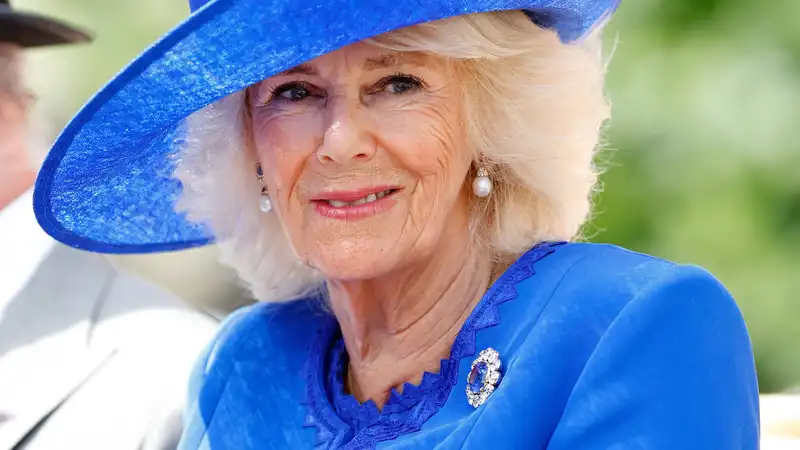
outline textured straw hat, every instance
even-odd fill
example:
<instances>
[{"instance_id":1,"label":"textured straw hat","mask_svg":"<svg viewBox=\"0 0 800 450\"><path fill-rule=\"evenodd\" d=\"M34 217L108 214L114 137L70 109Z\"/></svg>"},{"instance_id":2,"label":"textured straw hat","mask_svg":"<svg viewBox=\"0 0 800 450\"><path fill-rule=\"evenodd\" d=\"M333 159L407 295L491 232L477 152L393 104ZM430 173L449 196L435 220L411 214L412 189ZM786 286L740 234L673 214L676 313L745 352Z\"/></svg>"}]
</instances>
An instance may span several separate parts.
<instances>
[{"instance_id":1,"label":"textured straw hat","mask_svg":"<svg viewBox=\"0 0 800 450\"><path fill-rule=\"evenodd\" d=\"M190 0L192 15L139 56L92 98L63 131L46 159L35 187L34 208L41 227L57 240L77 248L106 253L138 253L176 250L211 243L214 237L205 227L189 222L173 209L182 187L171 177L175 148L181 143L183 118L217 100L282 71L355 42L404 27L465 14L501 10L524 10L537 25L555 30L565 43L580 39L617 8L618 0Z\"/></svg>"}]
</instances>

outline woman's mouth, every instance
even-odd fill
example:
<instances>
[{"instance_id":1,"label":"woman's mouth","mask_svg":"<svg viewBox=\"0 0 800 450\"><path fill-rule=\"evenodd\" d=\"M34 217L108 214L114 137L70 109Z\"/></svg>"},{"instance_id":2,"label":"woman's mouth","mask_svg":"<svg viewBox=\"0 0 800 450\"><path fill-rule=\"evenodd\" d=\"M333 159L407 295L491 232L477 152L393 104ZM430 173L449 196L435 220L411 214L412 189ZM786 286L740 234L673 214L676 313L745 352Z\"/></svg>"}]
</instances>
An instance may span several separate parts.
<instances>
[{"instance_id":1,"label":"woman's mouth","mask_svg":"<svg viewBox=\"0 0 800 450\"><path fill-rule=\"evenodd\" d=\"M330 206L337 208L343 208L349 206L353 206L365 204L374 202L396 191L396 189L388 189L383 191L369 194L363 197L351 202L331 199L325 200Z\"/></svg>"},{"instance_id":2,"label":"woman's mouth","mask_svg":"<svg viewBox=\"0 0 800 450\"><path fill-rule=\"evenodd\" d=\"M351 220L364 219L390 210L397 202L397 193L402 189L393 187L387 188L383 187L356 191L327 193L319 196L313 200L317 212L324 217L342 220Z\"/></svg>"}]
</instances>

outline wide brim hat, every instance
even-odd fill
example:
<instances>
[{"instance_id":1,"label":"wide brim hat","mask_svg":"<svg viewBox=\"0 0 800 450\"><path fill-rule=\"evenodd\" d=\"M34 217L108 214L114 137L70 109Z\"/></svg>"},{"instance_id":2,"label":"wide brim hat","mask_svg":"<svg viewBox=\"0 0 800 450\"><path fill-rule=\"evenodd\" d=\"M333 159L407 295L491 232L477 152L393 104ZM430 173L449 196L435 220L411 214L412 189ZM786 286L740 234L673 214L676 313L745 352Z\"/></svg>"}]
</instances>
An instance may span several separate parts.
<instances>
[{"instance_id":1,"label":"wide brim hat","mask_svg":"<svg viewBox=\"0 0 800 450\"><path fill-rule=\"evenodd\" d=\"M25 48L49 46L61 44L89 42L92 38L87 32L62 21L36 13L13 10L7 0L0 0L0 43L12 43Z\"/></svg>"},{"instance_id":2,"label":"wide brim hat","mask_svg":"<svg viewBox=\"0 0 800 450\"><path fill-rule=\"evenodd\" d=\"M213 234L204 226L189 222L184 215L173 209L182 189L179 182L172 178L175 147L182 140L184 119L205 106L282 71L358 41L417 24L467 14L503 10L524 10L537 25L555 30L564 43L580 39L617 8L618 0L190 0L192 15L141 54L87 103L59 136L44 163L35 186L34 207L38 221L45 231L60 242L77 248L104 253L142 253L177 250L213 243Z\"/></svg>"}]
</instances>

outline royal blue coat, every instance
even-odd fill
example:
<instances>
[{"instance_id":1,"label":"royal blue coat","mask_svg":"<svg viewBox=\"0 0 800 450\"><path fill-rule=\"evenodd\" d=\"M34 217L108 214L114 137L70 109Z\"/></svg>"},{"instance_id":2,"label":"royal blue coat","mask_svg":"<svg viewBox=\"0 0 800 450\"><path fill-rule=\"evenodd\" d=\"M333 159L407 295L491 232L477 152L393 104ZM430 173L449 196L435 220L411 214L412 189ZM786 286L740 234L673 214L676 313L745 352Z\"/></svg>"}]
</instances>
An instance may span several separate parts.
<instances>
[{"instance_id":1,"label":"royal blue coat","mask_svg":"<svg viewBox=\"0 0 800 450\"><path fill-rule=\"evenodd\" d=\"M372 403L360 404L343 392L341 380L347 357L336 321L316 299L250 306L233 314L199 360L191 380L181 450L312 449L489 449L605 450L612 449L717 450L757 450L759 435L758 389L751 343L740 311L723 285L702 268L676 264L609 245L585 244L542 244L529 251L511 266L487 292L459 332L450 355L437 374L426 374L419 386L406 385L400 394L395 392L380 412ZM466 388L473 361L487 347L498 352L502 376L494 392L476 409L467 402Z\"/></svg>"}]
</instances>

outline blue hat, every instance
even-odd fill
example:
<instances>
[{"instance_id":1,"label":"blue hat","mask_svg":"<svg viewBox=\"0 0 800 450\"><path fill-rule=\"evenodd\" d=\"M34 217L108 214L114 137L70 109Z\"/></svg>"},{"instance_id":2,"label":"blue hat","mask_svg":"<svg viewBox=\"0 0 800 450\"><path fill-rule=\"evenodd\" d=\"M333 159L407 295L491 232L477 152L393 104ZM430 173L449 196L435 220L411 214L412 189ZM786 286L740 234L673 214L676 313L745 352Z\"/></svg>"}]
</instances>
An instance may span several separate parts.
<instances>
[{"instance_id":1,"label":"blue hat","mask_svg":"<svg viewBox=\"0 0 800 450\"><path fill-rule=\"evenodd\" d=\"M33 206L41 227L57 240L74 247L103 253L142 253L184 249L213 242L213 237L206 227L187 221L184 215L173 211L182 186L172 177L174 147L182 135L181 122L193 112L272 75L355 42L404 27L465 14L501 10L524 10L537 25L555 30L566 43L580 38L617 8L617 0L190 0L192 15L139 56L91 99L66 127L47 156L36 183Z\"/></svg>"}]
</instances>

